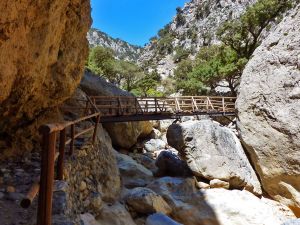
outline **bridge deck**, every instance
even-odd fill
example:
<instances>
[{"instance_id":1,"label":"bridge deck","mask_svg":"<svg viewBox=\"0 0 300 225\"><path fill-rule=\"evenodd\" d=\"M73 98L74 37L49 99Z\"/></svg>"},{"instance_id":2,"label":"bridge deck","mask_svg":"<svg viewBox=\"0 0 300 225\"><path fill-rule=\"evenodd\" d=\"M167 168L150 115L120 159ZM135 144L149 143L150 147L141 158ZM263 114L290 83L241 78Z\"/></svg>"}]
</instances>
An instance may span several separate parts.
<instances>
[{"instance_id":1,"label":"bridge deck","mask_svg":"<svg viewBox=\"0 0 300 225\"><path fill-rule=\"evenodd\" d=\"M235 97L222 97L200 96L163 97L152 97L139 98L128 96L120 96L116 97L108 96L92 96L90 99L90 106L87 105L88 108L94 108L94 111L102 112L100 122L104 123L109 122L118 122L141 121L153 120L174 119L184 116L204 115L215 116L235 116Z\"/></svg>"}]
</instances>

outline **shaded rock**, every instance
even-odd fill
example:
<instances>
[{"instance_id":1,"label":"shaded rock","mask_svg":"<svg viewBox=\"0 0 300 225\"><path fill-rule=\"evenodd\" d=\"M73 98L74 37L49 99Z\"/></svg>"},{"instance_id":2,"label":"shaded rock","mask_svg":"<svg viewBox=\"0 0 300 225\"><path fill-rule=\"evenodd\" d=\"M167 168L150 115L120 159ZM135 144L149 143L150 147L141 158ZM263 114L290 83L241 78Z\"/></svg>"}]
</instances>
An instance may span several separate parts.
<instances>
[{"instance_id":1,"label":"shaded rock","mask_svg":"<svg viewBox=\"0 0 300 225\"><path fill-rule=\"evenodd\" d=\"M280 224L283 225L300 225L300 219L294 219L296 220L291 220L284 222L286 223Z\"/></svg>"},{"instance_id":2,"label":"shaded rock","mask_svg":"<svg viewBox=\"0 0 300 225\"><path fill-rule=\"evenodd\" d=\"M106 123L102 125L108 132L112 140L112 142L115 147L129 149L134 146L137 142L138 138L148 136L152 131L152 124L147 121L137 122L115 123ZM89 95L104 96L133 96L131 93L124 91L112 84L108 82L104 79L87 71L86 71L80 85L81 89Z\"/></svg>"},{"instance_id":3,"label":"shaded rock","mask_svg":"<svg viewBox=\"0 0 300 225\"><path fill-rule=\"evenodd\" d=\"M85 71L84 75L81 80L80 86L82 90L86 93L91 96L133 96L132 94L119 88L113 84L108 82L102 77L95 75L91 72L87 71Z\"/></svg>"},{"instance_id":4,"label":"shaded rock","mask_svg":"<svg viewBox=\"0 0 300 225\"><path fill-rule=\"evenodd\" d=\"M245 153L239 140L231 130L225 127L221 127L218 123L210 120L203 120L201 121L190 121L179 124L174 124L170 126L167 133L168 143L179 151L186 159L188 165L196 176L203 177L210 180L217 179L229 182L231 188L246 189L256 194L260 194L262 193L259 181L245 154Z\"/></svg>"},{"instance_id":5,"label":"shaded rock","mask_svg":"<svg viewBox=\"0 0 300 225\"><path fill-rule=\"evenodd\" d=\"M164 176L183 177L190 177L194 174L192 172L185 161L181 160L178 156L170 151L162 151L156 160L155 164L158 168L158 170L155 174L155 176Z\"/></svg>"},{"instance_id":6,"label":"shaded rock","mask_svg":"<svg viewBox=\"0 0 300 225\"><path fill-rule=\"evenodd\" d=\"M296 94L299 87L300 80L299 59L300 52L299 45L300 39L298 26L300 26L300 11L298 6L284 19L255 52L245 69L242 76L238 97L236 105L238 112L238 128L240 132L242 140L261 179L262 185L266 192L275 199L289 206L294 208L296 213L300 216L300 157L299 153L300 143L300 102Z\"/></svg>"},{"instance_id":7,"label":"shaded rock","mask_svg":"<svg viewBox=\"0 0 300 225\"><path fill-rule=\"evenodd\" d=\"M146 225L183 225L181 224L180 224L175 221L169 217L161 213L156 213L148 217L146 221Z\"/></svg>"},{"instance_id":8,"label":"shaded rock","mask_svg":"<svg viewBox=\"0 0 300 225\"><path fill-rule=\"evenodd\" d=\"M54 215L52 218L52 225L76 225L75 223L65 216L63 215ZM79 224L82 225L97 225L95 224L88 224L84 223L86 224Z\"/></svg>"},{"instance_id":9,"label":"shaded rock","mask_svg":"<svg viewBox=\"0 0 300 225\"><path fill-rule=\"evenodd\" d=\"M230 184L227 182L221 180L215 179L213 180L211 180L210 183L210 188L220 188L229 189Z\"/></svg>"},{"instance_id":10,"label":"shaded rock","mask_svg":"<svg viewBox=\"0 0 300 225\"><path fill-rule=\"evenodd\" d=\"M128 211L126 210L124 206L119 203L115 203L114 205L107 205L102 209L100 213L96 218L97 221L99 225L124 225L136 225Z\"/></svg>"},{"instance_id":11,"label":"shaded rock","mask_svg":"<svg viewBox=\"0 0 300 225\"><path fill-rule=\"evenodd\" d=\"M144 214L149 214L159 212L166 214L170 214L171 213L171 209L170 207L161 196L157 194L153 191L151 189L138 187L131 190L130 191L125 198L126 203L133 208L136 212Z\"/></svg>"},{"instance_id":12,"label":"shaded rock","mask_svg":"<svg viewBox=\"0 0 300 225\"><path fill-rule=\"evenodd\" d=\"M153 173L157 171L158 168L157 167L155 164L155 160L148 156L144 154L137 153L137 154L134 153L129 155L140 164L141 164L146 168L152 171Z\"/></svg>"},{"instance_id":13,"label":"shaded rock","mask_svg":"<svg viewBox=\"0 0 300 225\"><path fill-rule=\"evenodd\" d=\"M161 138L162 134L160 131L154 128L153 129L150 135L150 138L154 139L158 139ZM153 127L153 122L152 125Z\"/></svg>"},{"instance_id":14,"label":"shaded rock","mask_svg":"<svg viewBox=\"0 0 300 225\"><path fill-rule=\"evenodd\" d=\"M164 177L155 180L148 185L147 187L163 197L166 201L172 208L173 210L176 209L176 206L180 205L185 198L192 195L192 194L197 192L195 180L191 178L182 178L168 177Z\"/></svg>"},{"instance_id":15,"label":"shaded rock","mask_svg":"<svg viewBox=\"0 0 300 225\"><path fill-rule=\"evenodd\" d=\"M135 145L138 141L138 138L140 138L148 136L152 131L152 126L150 122L146 121L141 121L143 122L135 122L113 123L109 123L103 124L104 128L108 131L112 140L114 146L122 148L129 149Z\"/></svg>"},{"instance_id":16,"label":"shaded rock","mask_svg":"<svg viewBox=\"0 0 300 225\"><path fill-rule=\"evenodd\" d=\"M141 187L145 186L152 181L153 177L153 176L152 172L140 164L139 164L129 156L122 154L120 154L116 152L116 156L119 170L122 178L123 184L124 186L128 188Z\"/></svg>"},{"instance_id":17,"label":"shaded rock","mask_svg":"<svg viewBox=\"0 0 300 225\"><path fill-rule=\"evenodd\" d=\"M0 97L0 138L11 139L12 149L6 148L1 149L1 152L5 150L11 152L13 150L17 153L21 153L26 150L31 150L32 146L32 140L38 133L37 129L39 125L52 120L54 116L50 117L47 110L48 109L58 106L70 96L76 88L80 81L88 52L88 44L86 38L86 34L91 24L90 11L90 1L86 0L79 1L59 0L48 1L44 0L34 3L26 1L18 2L18 6L12 1L3 0L0 3L1 16L0 21L1 26L0 49L0 88L1 92Z\"/></svg>"},{"instance_id":18,"label":"shaded rock","mask_svg":"<svg viewBox=\"0 0 300 225\"><path fill-rule=\"evenodd\" d=\"M158 130L162 132L163 133L167 132L167 131L169 127L170 126L171 126L174 121L175 120L162 120L160 121L159 122L159 126Z\"/></svg>"},{"instance_id":19,"label":"shaded rock","mask_svg":"<svg viewBox=\"0 0 300 225\"><path fill-rule=\"evenodd\" d=\"M99 225L101 224L97 222L94 216L89 213L84 213L86 214L81 214L80 217L80 225Z\"/></svg>"},{"instance_id":20,"label":"shaded rock","mask_svg":"<svg viewBox=\"0 0 300 225\"><path fill-rule=\"evenodd\" d=\"M144 144L144 146L145 150L149 152L154 152L160 150L165 149L166 145L167 144L163 141L159 139L152 139L148 141Z\"/></svg>"}]
</instances>

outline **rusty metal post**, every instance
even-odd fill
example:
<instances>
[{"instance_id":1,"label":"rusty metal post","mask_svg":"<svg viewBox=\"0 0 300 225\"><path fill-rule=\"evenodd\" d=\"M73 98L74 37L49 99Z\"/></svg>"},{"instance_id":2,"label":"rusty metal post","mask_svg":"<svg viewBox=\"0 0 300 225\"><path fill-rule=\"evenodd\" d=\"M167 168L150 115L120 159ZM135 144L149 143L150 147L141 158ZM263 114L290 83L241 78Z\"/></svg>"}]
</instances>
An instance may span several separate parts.
<instances>
[{"instance_id":1,"label":"rusty metal post","mask_svg":"<svg viewBox=\"0 0 300 225\"><path fill-rule=\"evenodd\" d=\"M85 109L84 110L82 117L83 116L84 116L88 114L89 106L89 101L87 100Z\"/></svg>"},{"instance_id":2,"label":"rusty metal post","mask_svg":"<svg viewBox=\"0 0 300 225\"><path fill-rule=\"evenodd\" d=\"M63 129L60 133L59 150L59 155L57 165L57 179L59 180L63 180L63 176L64 162L65 150L66 134L66 129Z\"/></svg>"},{"instance_id":3,"label":"rusty metal post","mask_svg":"<svg viewBox=\"0 0 300 225\"><path fill-rule=\"evenodd\" d=\"M35 182L30 189L27 194L22 200L20 204L22 208L28 209L30 205L31 205L33 200L34 200L38 193L40 189L40 185L39 182L40 178L39 176L38 181Z\"/></svg>"},{"instance_id":4,"label":"rusty metal post","mask_svg":"<svg viewBox=\"0 0 300 225\"><path fill-rule=\"evenodd\" d=\"M74 149L74 145L75 137L74 139L75 135L75 126L73 123L71 126L71 137L70 148L69 155L72 156L73 154Z\"/></svg>"},{"instance_id":5,"label":"rusty metal post","mask_svg":"<svg viewBox=\"0 0 300 225\"><path fill-rule=\"evenodd\" d=\"M95 127L93 135L93 138L92 141L94 145L96 139L98 126L100 121L100 115L98 115L96 121Z\"/></svg>"},{"instance_id":6,"label":"rusty metal post","mask_svg":"<svg viewBox=\"0 0 300 225\"><path fill-rule=\"evenodd\" d=\"M43 136L43 142L41 168L40 190L39 195L38 211L37 218L37 225L52 225L52 198L53 194L54 172L55 150L56 138L56 132L50 132L49 127L45 126L39 129Z\"/></svg>"}]
</instances>

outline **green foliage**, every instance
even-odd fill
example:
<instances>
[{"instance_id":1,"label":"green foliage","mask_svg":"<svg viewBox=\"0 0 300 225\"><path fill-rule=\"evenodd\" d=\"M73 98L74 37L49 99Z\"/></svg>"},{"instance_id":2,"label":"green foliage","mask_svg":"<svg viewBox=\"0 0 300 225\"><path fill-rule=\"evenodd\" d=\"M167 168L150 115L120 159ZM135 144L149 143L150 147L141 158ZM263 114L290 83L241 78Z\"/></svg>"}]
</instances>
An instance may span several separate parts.
<instances>
[{"instance_id":1,"label":"green foliage","mask_svg":"<svg viewBox=\"0 0 300 225\"><path fill-rule=\"evenodd\" d=\"M142 96L146 97L148 96L155 97L162 96L162 93L156 90L161 78L157 72L158 71L153 71L152 73L148 74L142 78L138 80L135 84L135 88L131 92L137 96Z\"/></svg>"},{"instance_id":2,"label":"green foliage","mask_svg":"<svg viewBox=\"0 0 300 225\"><path fill-rule=\"evenodd\" d=\"M173 49L173 45L172 43L174 39L174 36L170 33L169 33L166 35L158 41L156 51L157 49L158 54L161 56L163 55L172 53Z\"/></svg>"},{"instance_id":3,"label":"green foliage","mask_svg":"<svg viewBox=\"0 0 300 225\"><path fill-rule=\"evenodd\" d=\"M184 25L186 23L186 19L182 13L178 13L180 14L177 14L175 21L176 19L176 26L178 27Z\"/></svg>"},{"instance_id":4,"label":"green foliage","mask_svg":"<svg viewBox=\"0 0 300 225\"><path fill-rule=\"evenodd\" d=\"M190 54L190 51L186 49L184 49L181 47L177 47L176 49L176 53L174 57L173 58L174 62L177 63L181 62L183 60L188 58Z\"/></svg>"},{"instance_id":5,"label":"green foliage","mask_svg":"<svg viewBox=\"0 0 300 225\"><path fill-rule=\"evenodd\" d=\"M95 74L102 76L109 80L110 82L115 84L119 86L128 91L132 90L138 80L145 76L141 68L133 63L127 61L119 60L115 59L111 50L110 49L98 46L99 47L91 48L88 60L87 67L90 70Z\"/></svg>"},{"instance_id":6,"label":"green foliage","mask_svg":"<svg viewBox=\"0 0 300 225\"><path fill-rule=\"evenodd\" d=\"M217 33L220 39L225 45L229 46L236 51L239 57L244 57L248 59L250 58L256 48L261 42L261 35L264 30L269 26L271 22L275 22L280 19L282 15L289 7L290 9L292 0L283 1L281 0L259 0L258 2L248 8L244 14L240 18L229 21L224 23L220 28Z\"/></svg>"},{"instance_id":7,"label":"green foliage","mask_svg":"<svg viewBox=\"0 0 300 225\"><path fill-rule=\"evenodd\" d=\"M205 3L204 5L202 4L197 7L196 11L195 18L198 20L202 19L208 16L209 16L210 12L209 5L211 3L207 2L209 3Z\"/></svg>"},{"instance_id":8,"label":"green foliage","mask_svg":"<svg viewBox=\"0 0 300 225\"><path fill-rule=\"evenodd\" d=\"M87 66L87 68L91 70L92 72L96 74L101 75L107 74L109 76L114 76L113 66L114 62L114 57L113 53L110 49L98 46L99 47L92 48L89 55Z\"/></svg>"},{"instance_id":9,"label":"green foliage","mask_svg":"<svg viewBox=\"0 0 300 225\"><path fill-rule=\"evenodd\" d=\"M176 87L177 90L182 89L185 94L200 94L221 85L219 81L226 80L233 96L236 95L236 88L238 84L243 70L246 64L252 55L257 46L261 44L263 31L270 29L271 24L279 21L286 10L292 6L292 0L285 1L279 0L258 0L255 4L249 7L243 15L239 18L225 22L219 29L217 34L222 43L221 45L211 45L212 34L207 33L202 36L204 40L204 46L199 52L196 58L195 62L184 60L178 64L177 70L175 71ZM198 18L205 16L206 10L198 11Z\"/></svg>"}]
</instances>

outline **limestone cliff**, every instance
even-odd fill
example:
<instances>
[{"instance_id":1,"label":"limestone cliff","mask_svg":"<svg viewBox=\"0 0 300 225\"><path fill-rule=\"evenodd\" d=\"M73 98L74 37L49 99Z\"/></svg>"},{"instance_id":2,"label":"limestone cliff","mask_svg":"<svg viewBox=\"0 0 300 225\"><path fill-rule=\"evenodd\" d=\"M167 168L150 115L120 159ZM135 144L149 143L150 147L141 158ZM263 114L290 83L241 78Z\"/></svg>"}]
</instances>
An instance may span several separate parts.
<instances>
[{"instance_id":1,"label":"limestone cliff","mask_svg":"<svg viewBox=\"0 0 300 225\"><path fill-rule=\"evenodd\" d=\"M172 21L159 32L159 37L152 39L150 43L145 48L139 60L143 64L145 64L148 69L157 69L158 72L163 78L173 74L173 71L176 66L176 63L174 59L177 50L182 49L188 52L191 58L198 52L201 47L217 43L219 42L216 36L216 32L220 25L229 19L238 18L245 10L248 6L256 2L256 0L241 0L237 1L233 0L190 0L181 10L177 10L177 14Z\"/></svg>"},{"instance_id":2,"label":"limestone cliff","mask_svg":"<svg viewBox=\"0 0 300 225\"><path fill-rule=\"evenodd\" d=\"M31 138L29 132L25 130L29 126L37 123L36 120L42 116L50 108L57 106L69 97L73 92L79 83L82 75L85 61L88 51L88 44L86 38L86 34L91 24L90 11L90 0L68 0L14 1L2 0L0 4L1 17L0 18L0 137L5 137L7 146L16 143L16 136L23 136L26 132L27 140ZM19 133L21 128L23 134Z\"/></svg>"},{"instance_id":3,"label":"limestone cliff","mask_svg":"<svg viewBox=\"0 0 300 225\"><path fill-rule=\"evenodd\" d=\"M238 111L238 126L240 130L241 137L249 153L262 182L262 186L271 196L294 209L300 216L300 170L299 166L300 162L299 152L300 144L300 66L300 51L299 47L300 39L299 34L300 18L299 5L277 27L254 53L253 57L245 69L243 73L236 106Z\"/></svg>"}]
</instances>

